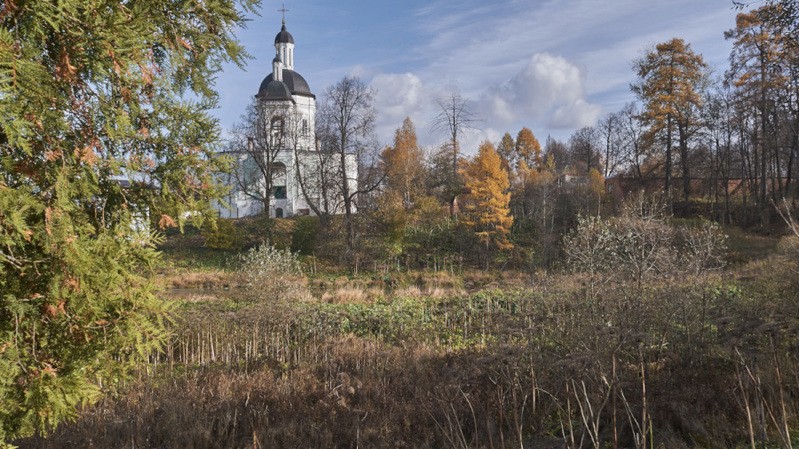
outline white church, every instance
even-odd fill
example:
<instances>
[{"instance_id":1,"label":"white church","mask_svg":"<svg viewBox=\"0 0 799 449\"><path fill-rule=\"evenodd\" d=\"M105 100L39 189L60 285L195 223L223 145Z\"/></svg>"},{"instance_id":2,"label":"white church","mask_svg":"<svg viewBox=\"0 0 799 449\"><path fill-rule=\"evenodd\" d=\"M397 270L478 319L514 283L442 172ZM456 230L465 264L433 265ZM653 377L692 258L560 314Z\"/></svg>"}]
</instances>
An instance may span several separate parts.
<instances>
[{"instance_id":1,"label":"white church","mask_svg":"<svg viewBox=\"0 0 799 449\"><path fill-rule=\"evenodd\" d=\"M315 215L317 211L330 214L343 213L343 201L339 186L342 182L341 170L346 170L349 192L357 191L357 160L355 154L347 154L342 165L340 155L327 152L321 146L315 130L316 98L305 79L294 70L294 37L287 31L284 17L281 30L275 37L274 43L276 55L272 62L272 71L263 79L255 96L258 106L263 113L260 119L270 122L264 124L273 134L288 137L276 140L282 146L274 149L269 210L264 212L264 202L257 198L267 194L263 186L256 196L241 185L242 176L227 176L225 181L231 191L218 207L220 217L236 218L265 213L274 219L302 215ZM250 144L250 151L233 152L239 174L246 168L253 148Z\"/></svg>"}]
</instances>

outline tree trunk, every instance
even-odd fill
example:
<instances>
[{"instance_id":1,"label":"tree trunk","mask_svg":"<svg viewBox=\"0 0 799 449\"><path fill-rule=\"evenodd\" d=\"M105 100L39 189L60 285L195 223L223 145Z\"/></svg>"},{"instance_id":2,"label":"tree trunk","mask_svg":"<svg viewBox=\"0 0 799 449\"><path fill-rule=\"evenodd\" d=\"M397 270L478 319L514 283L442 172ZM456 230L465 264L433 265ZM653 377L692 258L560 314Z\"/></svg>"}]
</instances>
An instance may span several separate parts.
<instances>
[{"instance_id":1,"label":"tree trunk","mask_svg":"<svg viewBox=\"0 0 799 449\"><path fill-rule=\"evenodd\" d=\"M790 196L792 180L793 172L793 167L795 162L795 158L799 144L799 136L794 130L792 138L792 142L789 154L787 165L787 169L784 192L786 197Z\"/></svg>"},{"instance_id":2,"label":"tree trunk","mask_svg":"<svg viewBox=\"0 0 799 449\"><path fill-rule=\"evenodd\" d=\"M458 176L458 158L459 148L457 138L457 129L455 129L452 136L452 145L453 151L451 187L452 190L450 204L450 217L454 218L458 215L457 207L458 185L459 187Z\"/></svg>"},{"instance_id":3,"label":"tree trunk","mask_svg":"<svg viewBox=\"0 0 799 449\"><path fill-rule=\"evenodd\" d=\"M346 153L345 149L346 139L342 139L341 144L340 162L341 166L341 176L342 192L345 211L345 221L346 241L348 252L352 253L354 249L354 231L352 221L352 200L349 189L349 185L347 173Z\"/></svg>"},{"instance_id":4,"label":"tree trunk","mask_svg":"<svg viewBox=\"0 0 799 449\"><path fill-rule=\"evenodd\" d=\"M686 204L689 202L691 189L690 164L688 150L688 135L687 124L683 123L678 124L679 142L680 157L681 159L682 174L683 194Z\"/></svg>"},{"instance_id":5,"label":"tree trunk","mask_svg":"<svg viewBox=\"0 0 799 449\"><path fill-rule=\"evenodd\" d=\"M766 66L765 55L761 55L761 84L759 112L760 112L761 137L759 141L760 145L760 174L759 203L761 215L761 224L767 224L768 220L767 201L767 185L766 187L767 174L768 154L766 142L767 136L767 94L765 85L766 81Z\"/></svg>"},{"instance_id":6,"label":"tree trunk","mask_svg":"<svg viewBox=\"0 0 799 449\"><path fill-rule=\"evenodd\" d=\"M667 198L669 210L671 211L673 207L672 192L672 119L671 113L667 117L666 153L665 168L665 183L664 188Z\"/></svg>"}]
</instances>

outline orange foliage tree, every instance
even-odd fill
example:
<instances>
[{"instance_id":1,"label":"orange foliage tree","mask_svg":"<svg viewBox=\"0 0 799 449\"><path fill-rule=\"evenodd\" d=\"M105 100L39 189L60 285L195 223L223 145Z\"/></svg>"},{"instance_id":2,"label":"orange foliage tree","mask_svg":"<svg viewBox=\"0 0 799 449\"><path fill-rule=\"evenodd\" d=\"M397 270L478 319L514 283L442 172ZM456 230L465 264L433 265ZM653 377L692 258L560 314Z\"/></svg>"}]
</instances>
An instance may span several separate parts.
<instances>
[{"instance_id":1,"label":"orange foliage tree","mask_svg":"<svg viewBox=\"0 0 799 449\"><path fill-rule=\"evenodd\" d=\"M502 160L491 142L482 143L477 154L472 161L466 163L462 170L465 186L469 193L468 201L465 202L464 223L473 231L483 245L483 249L488 253L499 251L508 250L513 247L508 238L513 219L510 213L509 203L510 199L509 189L510 185L507 171L502 166Z\"/></svg>"},{"instance_id":2,"label":"orange foliage tree","mask_svg":"<svg viewBox=\"0 0 799 449\"><path fill-rule=\"evenodd\" d=\"M541 151L541 145L529 128L523 127L518 133L516 141L516 151L519 161L524 161L528 166L537 168L541 166L542 162Z\"/></svg>"},{"instance_id":3,"label":"orange foliage tree","mask_svg":"<svg viewBox=\"0 0 799 449\"><path fill-rule=\"evenodd\" d=\"M506 132L497 146L497 151L501 158L502 164L509 174L512 174L513 169L516 165L518 156L515 150L515 143L513 138L510 133Z\"/></svg>"},{"instance_id":4,"label":"orange foliage tree","mask_svg":"<svg viewBox=\"0 0 799 449\"><path fill-rule=\"evenodd\" d=\"M601 212L602 199L605 193L605 179L598 169L594 168L591 168L588 173L587 178L587 187L590 194L596 198L597 204L597 209L596 214L600 216Z\"/></svg>"},{"instance_id":5,"label":"orange foliage tree","mask_svg":"<svg viewBox=\"0 0 799 449\"><path fill-rule=\"evenodd\" d=\"M423 153L417 142L417 137L414 124L410 118L406 118L402 126L395 131L394 146L385 148L382 154L382 159L386 177L387 193L393 194L401 198L403 206L406 210L410 209L418 198L424 193L424 174Z\"/></svg>"},{"instance_id":6,"label":"orange foliage tree","mask_svg":"<svg viewBox=\"0 0 799 449\"><path fill-rule=\"evenodd\" d=\"M642 101L644 106L642 117L649 128L650 138L659 137L665 147L665 190L671 204L672 173L673 169L673 149L675 142L679 151L683 182L683 191L686 202L690 193L690 178L689 141L699 125L699 109L702 105L701 88L707 77L707 67L702 56L693 52L690 45L677 37L667 42L659 44L640 59L633 63L640 81L631 88Z\"/></svg>"},{"instance_id":7,"label":"orange foliage tree","mask_svg":"<svg viewBox=\"0 0 799 449\"><path fill-rule=\"evenodd\" d=\"M751 131L753 144L751 162L753 172L750 177L758 192L757 199L761 209L770 208L770 198L767 193L767 183L770 167L779 166L781 151L777 131L778 123L775 119L778 115L776 97L791 98L792 94L784 95L779 92L790 83L788 77L790 73L786 68L796 53L795 43L782 34L780 25L773 20L781 16L782 8L771 3L750 12L737 15L735 28L726 32L725 37L734 42L730 59L731 66L726 75L726 80L736 91L742 113L742 120L751 120L754 126ZM779 187L780 183L772 183L772 190L775 184Z\"/></svg>"}]
</instances>

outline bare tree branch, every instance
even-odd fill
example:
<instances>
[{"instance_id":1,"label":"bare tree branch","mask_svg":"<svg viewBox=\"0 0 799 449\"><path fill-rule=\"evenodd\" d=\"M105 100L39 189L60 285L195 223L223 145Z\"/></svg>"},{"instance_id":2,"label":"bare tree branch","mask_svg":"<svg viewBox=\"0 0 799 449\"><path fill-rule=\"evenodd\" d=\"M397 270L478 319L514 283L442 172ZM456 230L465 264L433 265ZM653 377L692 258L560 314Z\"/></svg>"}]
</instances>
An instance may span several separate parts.
<instances>
[{"instance_id":1,"label":"bare tree branch","mask_svg":"<svg viewBox=\"0 0 799 449\"><path fill-rule=\"evenodd\" d=\"M450 197L450 215L455 216L455 203L457 196L462 189L460 179L458 175L458 162L460 151L460 144L459 137L465 129L473 129L479 120L471 108L469 101L465 99L455 92L449 98L436 100L440 110L430 125L431 130L441 132L447 132L449 139L448 144L451 155L452 170L451 175L451 184L448 188Z\"/></svg>"},{"instance_id":2,"label":"bare tree branch","mask_svg":"<svg viewBox=\"0 0 799 449\"><path fill-rule=\"evenodd\" d=\"M232 173L236 189L246 196L261 203L265 213L269 213L270 204L273 193L274 181L281 176L286 176L286 167L277 162L280 151L286 151L301 139L298 123L301 119L294 106L281 103L260 102L257 98L248 107L240 122L234 128L227 152L236 158L236 166Z\"/></svg>"},{"instance_id":3,"label":"bare tree branch","mask_svg":"<svg viewBox=\"0 0 799 449\"><path fill-rule=\"evenodd\" d=\"M367 157L372 146L371 138L374 128L376 113L373 105L375 92L357 77L345 77L335 85L327 88L317 121L321 138L322 150L335 154L339 181L337 187L343 200L348 250L353 251L355 243L353 220L352 216L357 206L355 198L363 189L359 189L358 184L359 179L350 177L350 173L357 173L360 164Z\"/></svg>"}]
</instances>

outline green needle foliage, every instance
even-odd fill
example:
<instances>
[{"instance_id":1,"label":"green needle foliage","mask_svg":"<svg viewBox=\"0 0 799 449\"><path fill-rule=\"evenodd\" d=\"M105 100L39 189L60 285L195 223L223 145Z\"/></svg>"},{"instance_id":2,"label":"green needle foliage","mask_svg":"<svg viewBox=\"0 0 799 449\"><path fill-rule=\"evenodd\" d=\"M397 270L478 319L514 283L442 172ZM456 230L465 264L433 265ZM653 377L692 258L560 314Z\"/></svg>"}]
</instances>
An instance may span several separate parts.
<instances>
[{"instance_id":1,"label":"green needle foliage","mask_svg":"<svg viewBox=\"0 0 799 449\"><path fill-rule=\"evenodd\" d=\"M240 64L246 56L233 34L257 0L138 0L134 2L97 0L7 0L0 5L0 443L47 430L74 416L78 407L95 401L102 391L118 383L132 365L162 344L166 307L156 296L146 273L158 257L152 235L137 230L142 219L162 228L181 225L184 216L197 216L210 210L209 200L221 192L212 175L224 165L213 157L212 145L218 136L217 123L206 112L217 103L211 83L225 60Z\"/></svg>"}]
</instances>

